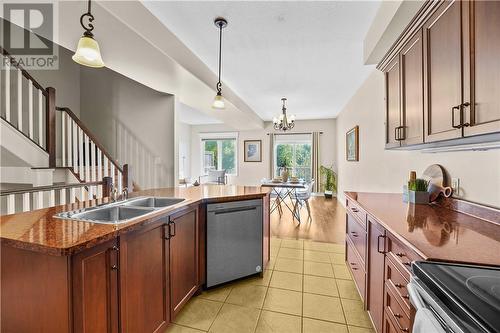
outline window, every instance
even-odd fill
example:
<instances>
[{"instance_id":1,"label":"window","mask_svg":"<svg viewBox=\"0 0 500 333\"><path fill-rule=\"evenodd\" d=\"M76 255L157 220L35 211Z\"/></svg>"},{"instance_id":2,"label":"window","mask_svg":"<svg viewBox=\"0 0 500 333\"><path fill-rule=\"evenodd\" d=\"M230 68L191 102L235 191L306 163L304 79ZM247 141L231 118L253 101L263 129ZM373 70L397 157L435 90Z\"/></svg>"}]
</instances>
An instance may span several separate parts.
<instances>
[{"instance_id":1,"label":"window","mask_svg":"<svg viewBox=\"0 0 500 333\"><path fill-rule=\"evenodd\" d=\"M202 160L202 173L206 175L211 170L226 170L229 175L237 175L237 138L234 134L230 135L225 133L218 134L212 133L202 135L201 140Z\"/></svg>"},{"instance_id":2,"label":"window","mask_svg":"<svg viewBox=\"0 0 500 333\"><path fill-rule=\"evenodd\" d=\"M286 165L289 169L292 175L310 182L312 175L312 140L310 134L288 134L286 135L275 135L274 152L274 170L275 176L279 176L281 171L281 167Z\"/></svg>"}]
</instances>

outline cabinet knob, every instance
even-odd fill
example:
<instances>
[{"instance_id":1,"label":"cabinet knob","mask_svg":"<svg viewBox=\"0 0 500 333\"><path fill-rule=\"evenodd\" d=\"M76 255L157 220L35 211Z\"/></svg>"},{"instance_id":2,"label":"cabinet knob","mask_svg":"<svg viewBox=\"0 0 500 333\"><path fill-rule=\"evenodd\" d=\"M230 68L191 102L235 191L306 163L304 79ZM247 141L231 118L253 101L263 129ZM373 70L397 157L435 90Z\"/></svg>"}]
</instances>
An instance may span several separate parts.
<instances>
[{"instance_id":1,"label":"cabinet knob","mask_svg":"<svg viewBox=\"0 0 500 333\"><path fill-rule=\"evenodd\" d=\"M397 283L394 285L398 288L402 288L405 286L401 285L403 284Z\"/></svg>"},{"instance_id":2,"label":"cabinet knob","mask_svg":"<svg viewBox=\"0 0 500 333\"><path fill-rule=\"evenodd\" d=\"M116 265L112 265L111 268L113 270L118 270L118 266Z\"/></svg>"},{"instance_id":3,"label":"cabinet knob","mask_svg":"<svg viewBox=\"0 0 500 333\"><path fill-rule=\"evenodd\" d=\"M401 318L403 316L401 314L397 313L393 315L397 318Z\"/></svg>"},{"instance_id":4,"label":"cabinet knob","mask_svg":"<svg viewBox=\"0 0 500 333\"><path fill-rule=\"evenodd\" d=\"M115 246L112 247L112 250L117 251L119 251L119 247L115 245Z\"/></svg>"}]
</instances>

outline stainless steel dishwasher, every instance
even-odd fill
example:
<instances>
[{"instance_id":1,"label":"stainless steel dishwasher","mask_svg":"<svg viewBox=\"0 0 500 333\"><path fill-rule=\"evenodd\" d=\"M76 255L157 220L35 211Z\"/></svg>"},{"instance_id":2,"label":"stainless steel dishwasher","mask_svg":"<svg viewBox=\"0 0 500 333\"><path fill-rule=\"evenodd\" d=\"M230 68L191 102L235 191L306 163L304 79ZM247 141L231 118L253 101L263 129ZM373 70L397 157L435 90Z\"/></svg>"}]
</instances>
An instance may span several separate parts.
<instances>
[{"instance_id":1,"label":"stainless steel dishwasher","mask_svg":"<svg viewBox=\"0 0 500 333\"><path fill-rule=\"evenodd\" d=\"M249 200L207 205L207 275L207 288L226 282L261 272L262 266L263 221L262 200Z\"/></svg>"}]
</instances>

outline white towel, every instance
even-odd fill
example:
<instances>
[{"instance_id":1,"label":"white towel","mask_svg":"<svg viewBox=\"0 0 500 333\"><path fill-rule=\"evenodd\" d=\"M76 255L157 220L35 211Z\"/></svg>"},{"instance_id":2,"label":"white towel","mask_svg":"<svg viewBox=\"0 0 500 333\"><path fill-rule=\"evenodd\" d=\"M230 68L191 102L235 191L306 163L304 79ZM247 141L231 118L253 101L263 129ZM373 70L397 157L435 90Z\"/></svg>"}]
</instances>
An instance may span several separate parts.
<instances>
[{"instance_id":1,"label":"white towel","mask_svg":"<svg viewBox=\"0 0 500 333\"><path fill-rule=\"evenodd\" d=\"M413 328L413 333L446 333L446 332L434 316L433 312L426 308L420 308L417 312L415 318Z\"/></svg>"}]
</instances>

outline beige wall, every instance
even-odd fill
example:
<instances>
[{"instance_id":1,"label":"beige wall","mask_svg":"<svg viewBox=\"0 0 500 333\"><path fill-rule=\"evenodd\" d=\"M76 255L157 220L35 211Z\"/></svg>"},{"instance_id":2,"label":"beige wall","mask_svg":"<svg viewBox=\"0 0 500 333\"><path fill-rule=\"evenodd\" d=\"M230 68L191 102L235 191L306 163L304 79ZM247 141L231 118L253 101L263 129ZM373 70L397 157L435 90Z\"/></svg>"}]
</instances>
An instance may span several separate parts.
<instances>
[{"instance_id":1,"label":"beige wall","mask_svg":"<svg viewBox=\"0 0 500 333\"><path fill-rule=\"evenodd\" d=\"M115 158L122 164L128 163L132 165L134 178L141 188L148 188L174 185L175 164L174 130L175 118L174 111L175 105L174 96L155 91L108 69L96 69L86 68L81 71L81 119L108 151Z\"/></svg>"},{"instance_id":2,"label":"beige wall","mask_svg":"<svg viewBox=\"0 0 500 333\"><path fill-rule=\"evenodd\" d=\"M337 118L337 139L338 143L337 156L339 179L339 191L343 203L343 191L349 190L375 192L401 192L402 186L406 181L410 170L416 170L418 174L422 173L429 164L442 164L452 177L460 179L461 187L460 197L468 200L493 206L500 207L500 150L454 152L424 153L417 151L393 151L384 149L385 132L384 127L385 110L384 103L384 78L381 72L375 70L354 95ZM345 131L359 124L360 130L359 134L360 162L346 162L345 157Z\"/></svg>"},{"instance_id":3,"label":"beige wall","mask_svg":"<svg viewBox=\"0 0 500 333\"><path fill-rule=\"evenodd\" d=\"M252 131L242 131L238 132L238 175L230 178L230 182L234 184L245 185L252 185L259 184L262 178L268 178L270 175L270 160L269 162L270 151L269 136L266 134L275 132L272 127L272 123L266 122L265 129ZM321 164L326 165L336 165L335 161L336 157L335 151L336 143L335 125L336 123L335 119L321 119L319 120L298 120L295 127L292 132L300 133L316 131L323 131L320 143L320 154ZM223 125L191 125L192 132L191 141L191 176L193 180L201 174L201 160L200 133L219 132L235 132L233 128ZM262 140L262 162L244 162L244 153L243 146L245 140Z\"/></svg>"}]
</instances>

